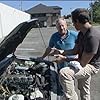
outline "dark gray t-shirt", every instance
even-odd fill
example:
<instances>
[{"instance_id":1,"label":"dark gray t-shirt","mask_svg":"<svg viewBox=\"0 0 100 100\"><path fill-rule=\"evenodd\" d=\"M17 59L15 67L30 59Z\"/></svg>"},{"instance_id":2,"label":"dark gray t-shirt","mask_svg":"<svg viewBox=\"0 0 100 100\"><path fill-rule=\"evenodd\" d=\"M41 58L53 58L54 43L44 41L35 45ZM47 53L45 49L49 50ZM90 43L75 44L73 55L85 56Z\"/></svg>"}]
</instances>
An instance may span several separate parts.
<instances>
[{"instance_id":1,"label":"dark gray t-shirt","mask_svg":"<svg viewBox=\"0 0 100 100\"><path fill-rule=\"evenodd\" d=\"M89 53L91 53L95 54L91 61L88 63L93 64L99 67L100 67L100 33L98 29L93 27L92 27L89 29L88 30L83 36L83 33L81 32L79 33L78 38L76 42L78 44L79 52L79 58L80 60L83 52Z\"/></svg>"}]
</instances>

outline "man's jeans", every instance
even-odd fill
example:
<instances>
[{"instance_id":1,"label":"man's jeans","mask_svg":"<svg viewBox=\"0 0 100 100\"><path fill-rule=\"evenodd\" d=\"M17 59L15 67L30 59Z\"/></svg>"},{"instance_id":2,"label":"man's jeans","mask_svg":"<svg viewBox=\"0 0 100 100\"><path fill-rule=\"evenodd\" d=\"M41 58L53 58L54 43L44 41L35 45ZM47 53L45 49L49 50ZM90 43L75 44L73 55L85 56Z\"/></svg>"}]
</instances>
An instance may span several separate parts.
<instances>
[{"instance_id":1,"label":"man's jeans","mask_svg":"<svg viewBox=\"0 0 100 100\"><path fill-rule=\"evenodd\" d=\"M79 72L74 71L74 69L70 67L66 67L61 69L60 72L59 79L60 77L60 82L61 84L65 95L63 100L78 100L78 97L75 91L75 86L74 81L75 77L78 81L78 89L80 90L80 94L81 100L90 100L90 87L91 75L97 74L96 73L100 70L96 68L92 65L88 64L83 68L78 71Z\"/></svg>"}]
</instances>

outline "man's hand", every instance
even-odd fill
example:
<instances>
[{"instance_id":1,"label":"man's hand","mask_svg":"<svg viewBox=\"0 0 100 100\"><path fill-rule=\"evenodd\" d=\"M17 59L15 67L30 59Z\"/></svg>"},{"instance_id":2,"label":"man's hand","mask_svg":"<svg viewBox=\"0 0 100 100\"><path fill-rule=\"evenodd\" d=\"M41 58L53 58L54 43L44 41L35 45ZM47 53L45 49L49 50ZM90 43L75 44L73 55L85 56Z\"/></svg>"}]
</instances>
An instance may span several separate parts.
<instances>
[{"instance_id":1,"label":"man's hand","mask_svg":"<svg viewBox=\"0 0 100 100\"><path fill-rule=\"evenodd\" d=\"M60 55L62 54L53 55L56 57L53 61L53 62L60 63L66 60L66 56Z\"/></svg>"},{"instance_id":2,"label":"man's hand","mask_svg":"<svg viewBox=\"0 0 100 100\"><path fill-rule=\"evenodd\" d=\"M62 54L64 51L65 50L60 50L56 48L52 48L52 50L50 54L48 55L53 56L58 54Z\"/></svg>"}]
</instances>

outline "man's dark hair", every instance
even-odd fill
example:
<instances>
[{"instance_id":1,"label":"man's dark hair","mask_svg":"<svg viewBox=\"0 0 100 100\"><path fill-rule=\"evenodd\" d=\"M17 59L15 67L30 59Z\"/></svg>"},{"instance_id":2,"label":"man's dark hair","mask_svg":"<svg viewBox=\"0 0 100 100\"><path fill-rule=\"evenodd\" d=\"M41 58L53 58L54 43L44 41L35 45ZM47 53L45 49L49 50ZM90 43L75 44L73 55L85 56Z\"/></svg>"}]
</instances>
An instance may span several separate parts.
<instances>
[{"instance_id":1,"label":"man's dark hair","mask_svg":"<svg viewBox=\"0 0 100 100\"><path fill-rule=\"evenodd\" d=\"M78 8L76 9L71 13L73 22L77 22L77 19L80 23L85 24L86 22L90 22L90 18L88 10L84 8Z\"/></svg>"}]
</instances>

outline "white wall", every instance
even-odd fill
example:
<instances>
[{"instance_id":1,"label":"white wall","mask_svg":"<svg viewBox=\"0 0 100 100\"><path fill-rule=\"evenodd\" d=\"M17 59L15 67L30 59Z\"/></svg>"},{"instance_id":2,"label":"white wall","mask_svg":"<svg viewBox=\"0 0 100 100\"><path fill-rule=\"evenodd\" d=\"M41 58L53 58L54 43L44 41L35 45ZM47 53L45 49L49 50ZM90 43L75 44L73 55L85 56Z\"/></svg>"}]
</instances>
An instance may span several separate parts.
<instances>
[{"instance_id":1,"label":"white wall","mask_svg":"<svg viewBox=\"0 0 100 100\"><path fill-rule=\"evenodd\" d=\"M26 21L30 19L30 15L24 12L11 7L4 4L0 3L0 38L2 38L9 34L19 23Z\"/></svg>"}]
</instances>

